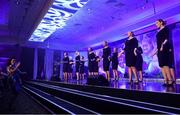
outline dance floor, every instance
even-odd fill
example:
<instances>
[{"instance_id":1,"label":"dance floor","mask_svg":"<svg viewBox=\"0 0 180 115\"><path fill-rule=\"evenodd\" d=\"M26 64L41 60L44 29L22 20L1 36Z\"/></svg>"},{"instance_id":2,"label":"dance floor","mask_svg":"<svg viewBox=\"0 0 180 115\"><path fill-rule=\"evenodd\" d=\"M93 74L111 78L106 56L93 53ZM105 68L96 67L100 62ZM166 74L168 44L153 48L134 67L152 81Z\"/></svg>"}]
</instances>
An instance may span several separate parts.
<instances>
[{"instance_id":1,"label":"dance floor","mask_svg":"<svg viewBox=\"0 0 180 115\"><path fill-rule=\"evenodd\" d=\"M180 83L178 78L175 85L171 86L163 86L163 79L144 79L144 81L137 84L133 83L129 84L127 79L122 79L118 81L111 81L109 86L96 86L99 87L103 87L114 88L130 90L147 91L153 92L170 93L176 93L180 94ZM74 80L70 80L67 82L63 82L68 84L83 85L87 85L86 82L86 80L79 80L81 81Z\"/></svg>"}]
</instances>

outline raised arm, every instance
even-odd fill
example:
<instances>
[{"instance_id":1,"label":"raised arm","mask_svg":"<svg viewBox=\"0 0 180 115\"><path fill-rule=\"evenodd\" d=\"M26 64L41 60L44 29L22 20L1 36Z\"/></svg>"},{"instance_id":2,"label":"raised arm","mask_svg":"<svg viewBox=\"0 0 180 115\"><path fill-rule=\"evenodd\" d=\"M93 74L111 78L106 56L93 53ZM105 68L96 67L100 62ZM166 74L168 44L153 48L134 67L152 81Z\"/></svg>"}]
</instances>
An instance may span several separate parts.
<instances>
[{"instance_id":1,"label":"raised arm","mask_svg":"<svg viewBox=\"0 0 180 115\"><path fill-rule=\"evenodd\" d=\"M134 48L134 55L137 56L137 48Z\"/></svg>"},{"instance_id":2,"label":"raised arm","mask_svg":"<svg viewBox=\"0 0 180 115\"><path fill-rule=\"evenodd\" d=\"M124 52L124 50L122 50L119 54L118 52L118 57L120 57Z\"/></svg>"},{"instance_id":3,"label":"raised arm","mask_svg":"<svg viewBox=\"0 0 180 115\"><path fill-rule=\"evenodd\" d=\"M157 54L158 50L157 48L154 53L153 52L152 57Z\"/></svg>"}]
</instances>

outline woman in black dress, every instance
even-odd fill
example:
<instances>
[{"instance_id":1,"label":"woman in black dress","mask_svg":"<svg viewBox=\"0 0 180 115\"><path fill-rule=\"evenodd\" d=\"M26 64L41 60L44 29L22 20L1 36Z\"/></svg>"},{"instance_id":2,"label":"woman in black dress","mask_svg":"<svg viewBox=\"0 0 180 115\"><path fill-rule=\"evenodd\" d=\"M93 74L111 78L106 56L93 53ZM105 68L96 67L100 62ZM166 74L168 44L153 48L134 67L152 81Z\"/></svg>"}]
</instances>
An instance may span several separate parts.
<instances>
[{"instance_id":1,"label":"woman in black dress","mask_svg":"<svg viewBox=\"0 0 180 115\"><path fill-rule=\"evenodd\" d=\"M88 64L89 76L93 76L94 74L94 69L95 59L95 55L92 49L93 48L88 48Z\"/></svg>"},{"instance_id":2,"label":"woman in black dress","mask_svg":"<svg viewBox=\"0 0 180 115\"><path fill-rule=\"evenodd\" d=\"M97 76L99 75L99 65L100 59L97 53L95 54L95 58L94 71L94 75Z\"/></svg>"},{"instance_id":3,"label":"woman in black dress","mask_svg":"<svg viewBox=\"0 0 180 115\"><path fill-rule=\"evenodd\" d=\"M172 85L172 81L170 73L169 64L169 59L170 61L169 56L170 58L169 53L170 55L169 50L170 45L169 42L169 29L165 26L165 22L161 19L160 19L156 21L156 25L159 30L157 34L156 33L157 45L157 49L154 54L156 54L157 52L157 54L159 65L161 69L164 79L164 85Z\"/></svg>"},{"instance_id":4,"label":"woman in black dress","mask_svg":"<svg viewBox=\"0 0 180 115\"><path fill-rule=\"evenodd\" d=\"M84 56L81 56L80 63L80 79L82 79L83 81L84 77L84 62L85 64Z\"/></svg>"},{"instance_id":5,"label":"woman in black dress","mask_svg":"<svg viewBox=\"0 0 180 115\"><path fill-rule=\"evenodd\" d=\"M170 55L169 53L170 58L169 56L169 62L170 74L172 78L171 78L174 84L175 82L176 84L176 79L174 69L175 68L174 65L174 56L172 48L170 48L169 51Z\"/></svg>"},{"instance_id":6,"label":"woman in black dress","mask_svg":"<svg viewBox=\"0 0 180 115\"><path fill-rule=\"evenodd\" d=\"M67 52L64 52L63 64L63 68L64 80L67 81L68 80L68 76L69 64L69 58Z\"/></svg>"},{"instance_id":7,"label":"woman in black dress","mask_svg":"<svg viewBox=\"0 0 180 115\"><path fill-rule=\"evenodd\" d=\"M80 65L80 54L77 50L76 52L75 55L76 53L75 61L76 75L78 81L79 79L79 71L80 67L79 69Z\"/></svg>"},{"instance_id":8,"label":"woman in black dress","mask_svg":"<svg viewBox=\"0 0 180 115\"><path fill-rule=\"evenodd\" d=\"M126 40L125 45L124 51L123 49L119 54L119 56L123 55L121 54L125 52L125 54L126 66L128 67L129 81L131 84L132 80L132 72L134 75L135 79L135 83L138 83L137 72L135 67L136 63L136 57L134 53L136 49L138 46L138 42L136 38L134 36L133 32L128 32L128 40Z\"/></svg>"},{"instance_id":9,"label":"woman in black dress","mask_svg":"<svg viewBox=\"0 0 180 115\"><path fill-rule=\"evenodd\" d=\"M73 62L72 57L69 57L69 73L68 74L70 79L72 79L73 75L72 72L73 74L73 68L74 60Z\"/></svg>"},{"instance_id":10,"label":"woman in black dress","mask_svg":"<svg viewBox=\"0 0 180 115\"><path fill-rule=\"evenodd\" d=\"M108 42L106 41L104 41L103 47L104 45L103 52L103 57L102 55L103 61L103 68L105 72L106 78L109 82L110 80L110 75L109 70L110 64L111 50L109 46L108 47Z\"/></svg>"},{"instance_id":11,"label":"woman in black dress","mask_svg":"<svg viewBox=\"0 0 180 115\"><path fill-rule=\"evenodd\" d=\"M138 81L142 82L143 80L142 69L143 63L143 59L142 55L143 51L141 47L139 47L135 50L134 54L135 53L137 61L136 59L136 68L139 74L139 76L140 80Z\"/></svg>"},{"instance_id":12,"label":"woman in black dress","mask_svg":"<svg viewBox=\"0 0 180 115\"><path fill-rule=\"evenodd\" d=\"M112 66L114 78L114 80L118 80L118 70L117 72L118 66L118 55L117 48L114 48L113 50L112 59L111 57L112 62Z\"/></svg>"}]
</instances>

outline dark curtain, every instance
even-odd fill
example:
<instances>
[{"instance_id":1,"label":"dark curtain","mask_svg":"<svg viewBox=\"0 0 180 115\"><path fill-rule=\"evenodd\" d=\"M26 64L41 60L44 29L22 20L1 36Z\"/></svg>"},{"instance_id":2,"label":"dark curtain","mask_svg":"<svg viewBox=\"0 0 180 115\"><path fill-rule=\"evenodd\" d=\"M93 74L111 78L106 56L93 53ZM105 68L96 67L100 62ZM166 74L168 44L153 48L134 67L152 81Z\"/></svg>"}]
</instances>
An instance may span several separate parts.
<instances>
[{"instance_id":1,"label":"dark curtain","mask_svg":"<svg viewBox=\"0 0 180 115\"><path fill-rule=\"evenodd\" d=\"M37 79L41 79L41 80L45 79L45 72L44 63L45 49L38 49L38 65L37 70L38 68L37 75Z\"/></svg>"},{"instance_id":2,"label":"dark curtain","mask_svg":"<svg viewBox=\"0 0 180 115\"><path fill-rule=\"evenodd\" d=\"M57 50L55 50L53 56L53 75L51 80L58 81L60 80L60 63L59 63L61 59L61 54L60 56L61 52Z\"/></svg>"},{"instance_id":3,"label":"dark curtain","mask_svg":"<svg viewBox=\"0 0 180 115\"><path fill-rule=\"evenodd\" d=\"M23 79L27 79L25 80L29 79L33 79L33 75L34 65L34 48L32 48L22 47L21 50L20 60L21 62L20 70L27 73L27 74L22 76L26 77Z\"/></svg>"}]
</instances>

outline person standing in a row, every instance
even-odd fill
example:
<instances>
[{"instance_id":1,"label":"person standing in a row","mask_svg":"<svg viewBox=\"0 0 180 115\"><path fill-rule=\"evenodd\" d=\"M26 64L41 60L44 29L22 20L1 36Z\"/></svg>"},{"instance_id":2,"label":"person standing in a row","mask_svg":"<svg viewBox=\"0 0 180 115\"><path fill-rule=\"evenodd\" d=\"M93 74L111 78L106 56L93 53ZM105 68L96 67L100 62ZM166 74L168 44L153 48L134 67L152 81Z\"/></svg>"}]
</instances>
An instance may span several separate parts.
<instances>
[{"instance_id":1,"label":"person standing in a row","mask_svg":"<svg viewBox=\"0 0 180 115\"><path fill-rule=\"evenodd\" d=\"M94 75L95 66L94 68L95 65L95 61L96 61L95 57L96 57L94 53L92 48L88 48L88 63L89 77L95 76Z\"/></svg>"},{"instance_id":2,"label":"person standing in a row","mask_svg":"<svg viewBox=\"0 0 180 115\"><path fill-rule=\"evenodd\" d=\"M80 54L77 50L76 52L75 55L76 53L75 62L76 74L77 80L79 80L79 76L80 64Z\"/></svg>"},{"instance_id":3,"label":"person standing in a row","mask_svg":"<svg viewBox=\"0 0 180 115\"><path fill-rule=\"evenodd\" d=\"M106 78L109 82L110 80L110 74L109 69L110 65L111 51L110 47L108 46L108 42L106 41L104 41L103 47L104 45L103 52L103 57L102 55L103 61L103 68L105 72Z\"/></svg>"},{"instance_id":4,"label":"person standing in a row","mask_svg":"<svg viewBox=\"0 0 180 115\"><path fill-rule=\"evenodd\" d=\"M169 51L170 54L168 55L170 56L169 59L169 64L170 72L172 79L173 83L176 83L176 79L174 69L175 68L174 65L174 56L172 48L170 48ZM171 47L172 47L172 46L171 45Z\"/></svg>"},{"instance_id":5,"label":"person standing in a row","mask_svg":"<svg viewBox=\"0 0 180 115\"><path fill-rule=\"evenodd\" d=\"M139 81L142 82L143 80L143 75L142 71L143 63L143 59L142 55L143 51L141 47L139 46L135 51L134 53L136 57L136 68L139 74L139 79L140 77Z\"/></svg>"},{"instance_id":6,"label":"person standing in a row","mask_svg":"<svg viewBox=\"0 0 180 115\"><path fill-rule=\"evenodd\" d=\"M69 57L69 71L68 76L69 74L70 79L73 79L73 66L74 62L72 58L73 57Z\"/></svg>"},{"instance_id":7,"label":"person standing in a row","mask_svg":"<svg viewBox=\"0 0 180 115\"><path fill-rule=\"evenodd\" d=\"M84 67L85 61L84 56L81 56L80 63L80 79L83 80L84 78Z\"/></svg>"},{"instance_id":8,"label":"person standing in a row","mask_svg":"<svg viewBox=\"0 0 180 115\"><path fill-rule=\"evenodd\" d=\"M134 37L134 33L132 32L128 32L128 40L126 40L125 45L124 51L123 49L119 54L119 56L123 55L121 54L125 52L125 54L126 66L128 67L129 81L131 84L132 80L132 72L134 75L135 79L135 83L138 83L138 80L136 68L135 65L136 67L136 57L134 53L138 46L138 40Z\"/></svg>"},{"instance_id":9,"label":"person standing in a row","mask_svg":"<svg viewBox=\"0 0 180 115\"><path fill-rule=\"evenodd\" d=\"M97 53L96 51L95 58L94 71L94 75L97 76L99 75L99 66L100 58Z\"/></svg>"},{"instance_id":10,"label":"person standing in a row","mask_svg":"<svg viewBox=\"0 0 180 115\"><path fill-rule=\"evenodd\" d=\"M113 50L112 59L111 57L112 63L113 74L114 76L114 80L118 80L118 70L117 72L118 66L118 53L117 48L114 48Z\"/></svg>"},{"instance_id":11,"label":"person standing in a row","mask_svg":"<svg viewBox=\"0 0 180 115\"><path fill-rule=\"evenodd\" d=\"M67 52L64 52L63 64L63 68L64 80L67 81L68 79L69 65L69 58Z\"/></svg>"},{"instance_id":12,"label":"person standing in a row","mask_svg":"<svg viewBox=\"0 0 180 115\"><path fill-rule=\"evenodd\" d=\"M161 19L159 19L156 21L156 25L159 30L157 34L156 33L157 45L157 49L155 53L153 54L156 54L157 52L157 54L159 65L161 69L164 79L164 85L172 85L173 82L172 81L170 72L169 63L170 65L169 61L170 56L169 48L170 50L169 37L169 29L165 26L165 22Z\"/></svg>"}]
</instances>

